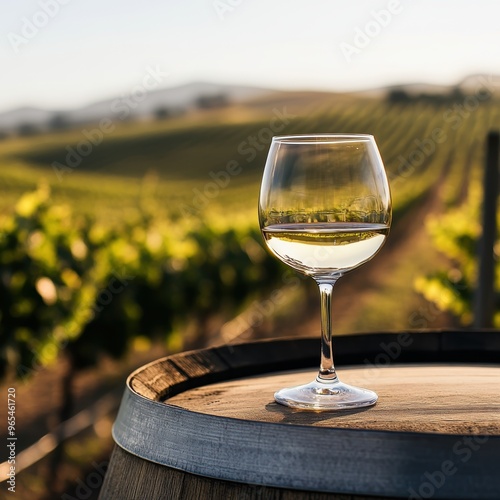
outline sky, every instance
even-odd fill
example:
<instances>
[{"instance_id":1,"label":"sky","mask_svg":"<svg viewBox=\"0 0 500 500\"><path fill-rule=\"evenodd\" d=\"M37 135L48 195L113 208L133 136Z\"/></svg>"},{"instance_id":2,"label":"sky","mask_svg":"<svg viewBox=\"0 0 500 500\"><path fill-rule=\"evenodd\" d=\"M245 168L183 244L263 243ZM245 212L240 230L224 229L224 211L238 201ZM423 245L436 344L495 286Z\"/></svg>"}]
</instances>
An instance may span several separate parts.
<instances>
[{"instance_id":1,"label":"sky","mask_svg":"<svg viewBox=\"0 0 500 500\"><path fill-rule=\"evenodd\" d=\"M0 57L2 72L0 79L0 112L23 106L33 106L48 109L71 109L128 92L143 81L147 73L155 69L159 86L169 87L197 81L250 85L280 89L314 89L336 91L369 89L393 84L421 82L452 85L471 73L500 74L500 2L493 0L370 0L145 0L24 0L3 2L0 7Z\"/></svg>"}]
</instances>

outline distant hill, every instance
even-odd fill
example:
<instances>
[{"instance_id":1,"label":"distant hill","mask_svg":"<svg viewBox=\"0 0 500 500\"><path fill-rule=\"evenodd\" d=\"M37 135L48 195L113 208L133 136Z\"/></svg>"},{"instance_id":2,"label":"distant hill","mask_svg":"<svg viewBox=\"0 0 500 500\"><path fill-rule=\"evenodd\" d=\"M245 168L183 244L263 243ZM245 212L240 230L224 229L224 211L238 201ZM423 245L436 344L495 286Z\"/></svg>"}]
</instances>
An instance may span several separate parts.
<instances>
[{"instance_id":1,"label":"distant hill","mask_svg":"<svg viewBox=\"0 0 500 500\"><path fill-rule=\"evenodd\" d=\"M137 96L124 94L69 111L46 110L32 107L24 107L0 113L0 133L7 133L15 131L29 133L36 129L62 128L82 124L96 122L105 117L115 120L150 118L156 114L173 115L199 107L220 106L226 104L237 104L252 101L254 105L259 101L280 99L280 95L299 100L302 93L305 100L312 96L316 99L322 96L360 96L382 98L395 91L403 92L410 96L429 95L444 96L458 89L465 94L473 93L486 86L491 91L500 86L500 75L469 75L455 85L441 85L422 83L395 85L348 93L320 92L280 91L257 87L221 84L205 82L196 82L169 88L153 90L144 95Z\"/></svg>"},{"instance_id":2,"label":"distant hill","mask_svg":"<svg viewBox=\"0 0 500 500\"><path fill-rule=\"evenodd\" d=\"M397 84L359 92L361 94L368 94L372 96L384 96L389 92L397 90L406 92L409 95L415 96L420 95L446 95L451 93L455 90L459 90L465 94L473 93L484 87L493 92L500 89L500 75L486 75L478 74L476 75L469 75L455 84L451 85L430 84L425 82L419 83L401 84Z\"/></svg>"},{"instance_id":3,"label":"distant hill","mask_svg":"<svg viewBox=\"0 0 500 500\"><path fill-rule=\"evenodd\" d=\"M236 103L270 94L275 91L256 87L219 84L203 82L195 82L171 88L164 88L148 92L145 96L123 95L101 101L76 109L68 111L45 110L31 107L24 107L0 113L0 130L5 132L16 130L25 125L30 125L40 128L88 123L94 122L106 117L113 119L118 118L144 118L152 116L160 108L175 113L181 112L197 106L200 98L207 100L223 97L228 103Z\"/></svg>"},{"instance_id":4,"label":"distant hill","mask_svg":"<svg viewBox=\"0 0 500 500\"><path fill-rule=\"evenodd\" d=\"M23 107L0 113L0 129L7 130L15 129L24 124L30 124L36 126L43 126L47 124L56 112L32 107Z\"/></svg>"}]
</instances>

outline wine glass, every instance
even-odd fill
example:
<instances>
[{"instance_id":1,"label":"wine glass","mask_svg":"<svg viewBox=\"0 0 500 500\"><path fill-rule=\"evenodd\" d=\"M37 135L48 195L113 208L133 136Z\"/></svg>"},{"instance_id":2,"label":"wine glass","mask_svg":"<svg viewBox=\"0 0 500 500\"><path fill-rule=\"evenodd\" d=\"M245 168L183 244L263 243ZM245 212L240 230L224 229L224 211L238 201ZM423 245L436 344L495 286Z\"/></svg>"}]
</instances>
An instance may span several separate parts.
<instances>
[{"instance_id":1,"label":"wine glass","mask_svg":"<svg viewBox=\"0 0 500 500\"><path fill-rule=\"evenodd\" d=\"M378 397L375 392L341 383L337 376L333 362L331 297L334 285L341 276L371 259L381 248L389 232L391 220L391 195L383 163L373 136L356 134L317 134L273 137L263 175L259 200L259 218L262 234L269 249L276 257L299 272L312 277L319 286L321 311L321 356L319 373L314 381L309 384L278 390L274 396L277 402L291 407L312 410L335 410L364 407L375 404Z\"/></svg>"}]
</instances>

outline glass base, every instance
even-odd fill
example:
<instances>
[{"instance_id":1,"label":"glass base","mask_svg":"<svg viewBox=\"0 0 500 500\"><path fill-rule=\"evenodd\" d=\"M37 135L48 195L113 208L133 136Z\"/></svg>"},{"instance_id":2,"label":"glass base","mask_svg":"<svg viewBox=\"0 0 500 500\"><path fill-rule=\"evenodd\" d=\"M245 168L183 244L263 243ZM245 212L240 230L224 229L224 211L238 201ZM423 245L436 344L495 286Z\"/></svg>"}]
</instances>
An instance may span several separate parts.
<instances>
[{"instance_id":1,"label":"glass base","mask_svg":"<svg viewBox=\"0 0 500 500\"><path fill-rule=\"evenodd\" d=\"M328 381L323 382L317 379L309 384L279 390L274 395L276 402L289 407L315 411L334 410L341 410L359 408L374 405L377 401L378 397L376 393L370 390L359 388L342 383L337 378L334 382Z\"/></svg>"}]
</instances>

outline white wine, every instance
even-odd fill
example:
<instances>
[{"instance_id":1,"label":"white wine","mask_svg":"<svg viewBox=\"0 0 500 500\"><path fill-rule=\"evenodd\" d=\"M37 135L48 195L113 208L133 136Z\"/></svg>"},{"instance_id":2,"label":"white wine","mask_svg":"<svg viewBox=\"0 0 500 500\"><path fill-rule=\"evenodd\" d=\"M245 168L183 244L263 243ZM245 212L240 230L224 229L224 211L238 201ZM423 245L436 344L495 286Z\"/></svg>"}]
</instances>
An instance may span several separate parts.
<instances>
[{"instance_id":1,"label":"white wine","mask_svg":"<svg viewBox=\"0 0 500 500\"><path fill-rule=\"evenodd\" d=\"M383 224L369 223L352 223L335 222L331 223L304 223L270 225L262 229L263 235L270 250L281 260L288 265L308 275L341 274L362 264L374 256L384 243L389 231L389 227Z\"/></svg>"}]
</instances>

